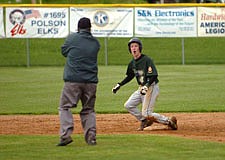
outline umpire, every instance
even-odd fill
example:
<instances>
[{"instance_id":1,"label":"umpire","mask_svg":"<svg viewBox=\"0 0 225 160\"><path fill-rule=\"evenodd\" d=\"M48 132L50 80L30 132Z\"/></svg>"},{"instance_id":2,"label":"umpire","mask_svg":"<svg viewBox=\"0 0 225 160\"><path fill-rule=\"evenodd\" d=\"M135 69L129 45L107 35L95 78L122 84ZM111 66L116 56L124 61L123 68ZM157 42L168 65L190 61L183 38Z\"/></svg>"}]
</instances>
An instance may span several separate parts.
<instances>
[{"instance_id":1,"label":"umpire","mask_svg":"<svg viewBox=\"0 0 225 160\"><path fill-rule=\"evenodd\" d=\"M59 110L60 124L60 141L56 146L65 146L72 142L71 134L73 133L74 129L74 122L72 113L71 108L77 107L78 102L80 99L82 106L80 113L81 123L84 131L84 135L86 143L90 145L96 145L96 117L95 110L96 92L98 80L98 70L97 57L100 47L99 41L91 35L91 23L89 18L84 17L79 20L78 25L78 32L70 34L66 39L64 44L62 45L61 50L62 55L66 58L66 63L64 69L64 74L63 78L65 83L62 92L60 100Z\"/></svg>"}]
</instances>

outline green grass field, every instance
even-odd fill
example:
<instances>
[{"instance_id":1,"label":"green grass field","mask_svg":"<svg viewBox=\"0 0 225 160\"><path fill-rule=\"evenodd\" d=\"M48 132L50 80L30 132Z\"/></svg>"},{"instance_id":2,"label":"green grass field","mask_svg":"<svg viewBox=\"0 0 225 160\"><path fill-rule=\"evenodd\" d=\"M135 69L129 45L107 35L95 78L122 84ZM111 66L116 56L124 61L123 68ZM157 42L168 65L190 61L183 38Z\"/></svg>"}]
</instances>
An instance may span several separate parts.
<instances>
[{"instance_id":1,"label":"green grass field","mask_svg":"<svg viewBox=\"0 0 225 160\"><path fill-rule=\"evenodd\" d=\"M225 148L225 144L209 142L164 136L148 135L98 135L98 144L95 146L87 146L84 141L82 136L80 135L73 136L75 142L65 147L56 147L55 144L58 137L54 136L14 136L2 135L0 138L0 151L1 159L8 160L47 160L45 159L52 160L73 159L86 160L84 159L97 160L138 160L136 159L145 160L197 160L201 159L208 160L223 160L225 156L224 150Z\"/></svg>"},{"instance_id":2,"label":"green grass field","mask_svg":"<svg viewBox=\"0 0 225 160\"><path fill-rule=\"evenodd\" d=\"M89 146L84 142L83 135L73 135L74 143L65 147L57 147L54 145L58 143L58 135L0 135L0 159L5 160L44 160L49 159L53 160L70 159L75 159L84 160L88 159L95 160L136 160L138 159L145 160L149 159L154 160L197 160L201 159L208 160L223 160L225 156L225 143L211 142L159 135L144 135L140 134L134 135L126 134L128 135L97 135L98 146ZM207 112L216 111L225 112L225 85L224 81L225 75L225 65L158 65L161 93L155 111L162 112ZM63 84L62 77L63 67L30 67L32 68L0 67L0 115L5 114L57 114L57 108L60 94ZM122 79L125 72L126 66L99 66L99 85L97 93L96 111L99 113L111 113L124 112L123 103L137 86L135 86L135 81L130 82L127 86L122 87L116 95L111 94L111 87ZM73 110L78 112L79 108Z\"/></svg>"},{"instance_id":3,"label":"green grass field","mask_svg":"<svg viewBox=\"0 0 225 160\"><path fill-rule=\"evenodd\" d=\"M155 110L158 112L220 112L225 112L225 85L224 81L225 77L225 65L158 65L160 93ZM0 103L0 114L57 114L58 110L57 111L60 96L63 85L62 75L63 73L63 67L32 67L28 68L22 67L1 67L0 70ZM126 66L99 66L99 81L97 93L96 110L99 113L127 113L123 106L124 103L133 91L138 88L135 79L119 90L117 94L112 94L111 90L113 86L124 78L126 70ZM80 110L74 110L76 113Z\"/></svg>"}]
</instances>

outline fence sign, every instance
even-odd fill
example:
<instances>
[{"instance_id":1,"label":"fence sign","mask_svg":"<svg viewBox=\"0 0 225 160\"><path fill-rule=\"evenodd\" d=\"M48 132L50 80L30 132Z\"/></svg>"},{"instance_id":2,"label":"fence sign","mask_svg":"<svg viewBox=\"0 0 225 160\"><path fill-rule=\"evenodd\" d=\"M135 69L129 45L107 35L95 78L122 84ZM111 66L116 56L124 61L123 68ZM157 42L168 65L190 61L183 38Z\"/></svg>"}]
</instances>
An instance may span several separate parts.
<instances>
[{"instance_id":1,"label":"fence sign","mask_svg":"<svg viewBox=\"0 0 225 160\"><path fill-rule=\"evenodd\" d=\"M96 37L132 37L133 35L133 8L75 8L71 7L70 10L70 32L76 32L77 30L77 24L80 18L85 17L89 18L91 20L92 26L92 34Z\"/></svg>"},{"instance_id":2,"label":"fence sign","mask_svg":"<svg viewBox=\"0 0 225 160\"><path fill-rule=\"evenodd\" d=\"M167 8L142 8L136 7L135 10L135 35L141 37L195 37L197 36L196 25L197 16L196 11L196 7L189 7Z\"/></svg>"},{"instance_id":3,"label":"fence sign","mask_svg":"<svg viewBox=\"0 0 225 160\"><path fill-rule=\"evenodd\" d=\"M67 36L69 32L68 27L69 29L68 16L68 8L6 8L6 36L9 38L60 38L65 37Z\"/></svg>"},{"instance_id":4,"label":"fence sign","mask_svg":"<svg viewBox=\"0 0 225 160\"><path fill-rule=\"evenodd\" d=\"M206 37L204 36L210 37L214 37L212 36L218 37L225 36L225 8L219 8L199 7L198 10L198 36L201 37Z\"/></svg>"},{"instance_id":5,"label":"fence sign","mask_svg":"<svg viewBox=\"0 0 225 160\"><path fill-rule=\"evenodd\" d=\"M4 27L3 14L3 9L4 8L0 7L0 38L5 37Z\"/></svg>"}]
</instances>

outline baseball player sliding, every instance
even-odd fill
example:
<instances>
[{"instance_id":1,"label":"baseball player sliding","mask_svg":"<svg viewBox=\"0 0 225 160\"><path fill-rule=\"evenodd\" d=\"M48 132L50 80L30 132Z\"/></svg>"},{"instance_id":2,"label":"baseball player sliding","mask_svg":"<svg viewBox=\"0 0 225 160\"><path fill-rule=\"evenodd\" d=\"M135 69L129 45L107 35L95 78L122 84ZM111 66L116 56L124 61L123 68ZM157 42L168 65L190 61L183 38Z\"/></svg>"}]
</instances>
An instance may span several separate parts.
<instances>
[{"instance_id":1,"label":"baseball player sliding","mask_svg":"<svg viewBox=\"0 0 225 160\"><path fill-rule=\"evenodd\" d=\"M155 103L158 95L159 95L158 76L157 70L151 58L143 54L142 53L142 42L137 38L132 38L128 43L128 48L133 57L128 65L126 73L126 77L119 83L118 82L114 88L113 86L112 92L115 94L120 88L122 86L131 81L135 76L139 86L137 90L133 92L133 93L125 103L124 106L134 117L141 122L139 130L141 131L145 128L149 126L154 122L155 122L170 126L168 127L173 130L177 130L177 119L173 116L170 118L160 114L153 112ZM138 110L138 105L142 102L142 111Z\"/></svg>"}]
</instances>

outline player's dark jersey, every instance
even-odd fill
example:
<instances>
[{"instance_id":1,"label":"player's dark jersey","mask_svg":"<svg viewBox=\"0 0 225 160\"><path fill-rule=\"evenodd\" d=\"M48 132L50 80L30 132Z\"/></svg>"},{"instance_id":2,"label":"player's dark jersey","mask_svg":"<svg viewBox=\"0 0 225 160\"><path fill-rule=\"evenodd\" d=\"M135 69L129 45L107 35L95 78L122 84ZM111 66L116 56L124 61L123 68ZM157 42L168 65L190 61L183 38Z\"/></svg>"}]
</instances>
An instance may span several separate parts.
<instances>
[{"instance_id":1,"label":"player's dark jersey","mask_svg":"<svg viewBox=\"0 0 225 160\"><path fill-rule=\"evenodd\" d=\"M119 84L122 85L123 85L127 83L135 77L136 77L137 82L138 84L143 86L144 85L150 86L153 82L158 83L159 81L157 77L158 75L157 70L152 60L152 59L147 56L143 54L142 53L141 57L136 60L132 59L128 65L127 71L126 74L127 75L125 79Z\"/></svg>"}]
</instances>

